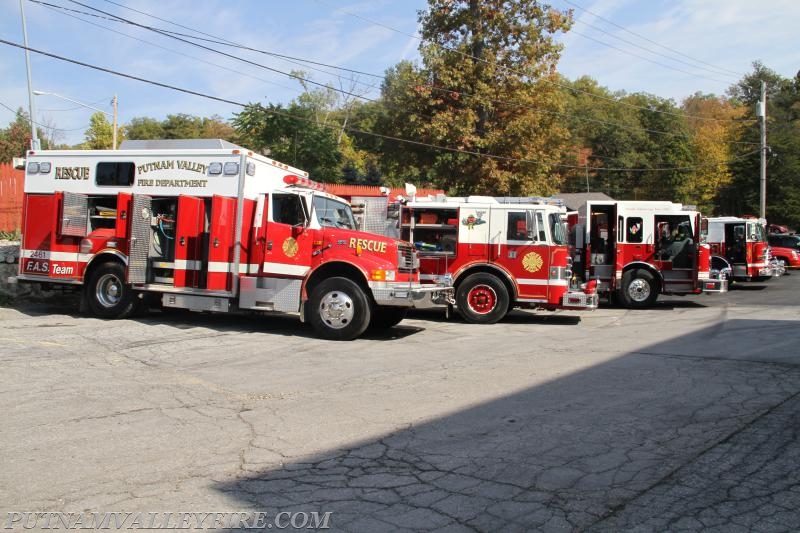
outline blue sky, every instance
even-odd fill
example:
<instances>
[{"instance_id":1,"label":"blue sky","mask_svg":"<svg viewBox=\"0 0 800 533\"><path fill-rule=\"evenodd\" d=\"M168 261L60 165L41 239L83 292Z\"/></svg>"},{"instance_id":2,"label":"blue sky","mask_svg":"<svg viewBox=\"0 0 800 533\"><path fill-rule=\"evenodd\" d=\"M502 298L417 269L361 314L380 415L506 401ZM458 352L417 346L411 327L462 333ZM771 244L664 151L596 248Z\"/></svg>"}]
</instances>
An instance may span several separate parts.
<instances>
[{"instance_id":1,"label":"blue sky","mask_svg":"<svg viewBox=\"0 0 800 533\"><path fill-rule=\"evenodd\" d=\"M303 92L298 82L279 72L306 70L309 79L375 98L383 72L401 60L417 58L417 11L428 6L424 0L296 0L292 2L265 0L24 0L30 46L79 61L238 102L286 103ZM570 79L587 74L613 90L644 91L678 101L697 91L720 94L749 71L756 58L783 75L792 78L800 68L797 23L800 18L800 3L795 0L766 0L755 5L748 0L552 0L553 7L575 10L576 23L569 34L558 37L566 46L558 69ZM118 95L120 124L144 116L160 119L173 113L230 118L239 107L113 76L31 53L33 89L55 93L110 112L112 95ZM115 22L81 4L117 15L144 25L185 33L195 30L253 48L361 71L366 74L337 73L329 68L299 63L211 43L205 44L269 68L247 64L129 25ZM27 108L27 85L23 50L0 43L0 126L13 120L13 113L2 106ZM80 142L92 111L52 96L37 96L35 100L37 121L59 128L56 140L72 144ZM0 0L0 40L23 43L19 0Z\"/></svg>"}]
</instances>

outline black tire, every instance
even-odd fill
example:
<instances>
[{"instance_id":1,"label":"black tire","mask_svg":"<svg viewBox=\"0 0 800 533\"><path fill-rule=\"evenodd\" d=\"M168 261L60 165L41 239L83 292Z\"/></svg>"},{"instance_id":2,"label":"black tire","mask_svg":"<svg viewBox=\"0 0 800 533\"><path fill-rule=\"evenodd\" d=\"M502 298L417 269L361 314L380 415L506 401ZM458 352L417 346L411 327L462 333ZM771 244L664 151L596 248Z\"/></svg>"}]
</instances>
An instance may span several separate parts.
<instances>
[{"instance_id":1,"label":"black tire","mask_svg":"<svg viewBox=\"0 0 800 533\"><path fill-rule=\"evenodd\" d=\"M478 324L493 324L502 319L507 313L510 307L510 301L508 291L503 282L494 275L486 273L476 273L470 275L459 284L456 293L457 309L466 322Z\"/></svg>"},{"instance_id":2,"label":"black tire","mask_svg":"<svg viewBox=\"0 0 800 533\"><path fill-rule=\"evenodd\" d=\"M622 285L618 293L619 301L624 307L634 309L640 309L649 308L653 306L658 296L659 286L652 273L643 269L634 269L626 272L622 278Z\"/></svg>"},{"instance_id":3,"label":"black tire","mask_svg":"<svg viewBox=\"0 0 800 533\"><path fill-rule=\"evenodd\" d=\"M129 285L125 283L125 272L122 264L114 261L110 261L99 265L92 270L88 278L85 289L85 296L89 308L94 315L102 318L115 319L121 319L130 316L137 308L137 300L134 293Z\"/></svg>"},{"instance_id":4,"label":"black tire","mask_svg":"<svg viewBox=\"0 0 800 533\"><path fill-rule=\"evenodd\" d=\"M398 324L406 317L408 309L395 307L375 306L372 311L372 314L369 326L370 329L388 329Z\"/></svg>"},{"instance_id":5,"label":"black tire","mask_svg":"<svg viewBox=\"0 0 800 533\"><path fill-rule=\"evenodd\" d=\"M350 279L339 277L334 277L323 281L313 289L307 304L306 316L319 337L331 340L351 340L356 338L364 332L370 323L371 317L371 304L369 299L362 288Z\"/></svg>"}]
</instances>

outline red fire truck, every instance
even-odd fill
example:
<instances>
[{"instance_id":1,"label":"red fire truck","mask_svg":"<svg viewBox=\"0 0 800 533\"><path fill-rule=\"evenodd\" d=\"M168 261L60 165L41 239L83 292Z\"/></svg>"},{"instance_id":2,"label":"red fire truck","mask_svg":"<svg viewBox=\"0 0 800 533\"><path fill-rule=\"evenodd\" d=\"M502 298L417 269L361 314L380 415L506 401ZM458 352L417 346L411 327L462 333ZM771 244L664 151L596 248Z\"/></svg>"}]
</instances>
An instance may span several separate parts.
<instances>
[{"instance_id":1,"label":"red fire truck","mask_svg":"<svg viewBox=\"0 0 800 533\"><path fill-rule=\"evenodd\" d=\"M711 249L712 257L712 266L717 269L726 269L731 272L732 279L736 281L764 281L783 274L784 270L778 262L773 259L767 239L766 226L766 220L750 217L744 218L727 216L707 218L707 230L705 238Z\"/></svg>"},{"instance_id":2,"label":"red fire truck","mask_svg":"<svg viewBox=\"0 0 800 533\"><path fill-rule=\"evenodd\" d=\"M593 279L598 280L598 292L608 298L615 296L623 306L630 308L647 308L654 304L659 294L697 294L703 292L727 292L727 280L719 273L711 275L709 265L710 252L708 245L700 244L701 215L697 211L685 210L681 204L663 201L589 201L570 216L570 243L573 249L574 271L585 281Z\"/></svg>"},{"instance_id":3,"label":"red fire truck","mask_svg":"<svg viewBox=\"0 0 800 533\"><path fill-rule=\"evenodd\" d=\"M221 140L197 141L132 141L115 151L29 151L25 179L21 254L18 281L82 287L85 305L99 317L122 318L148 303L160 303L163 307L218 312L241 310L298 313L323 339L354 339L369 326L389 327L401 321L408 307L425 307L452 299L452 288L419 284L419 257L410 243L358 231L348 202L327 193L304 172Z\"/></svg>"},{"instance_id":4,"label":"red fire truck","mask_svg":"<svg viewBox=\"0 0 800 533\"><path fill-rule=\"evenodd\" d=\"M452 198L441 195L435 198L417 199L401 205L399 215L401 239L413 242L419 251L421 280L428 283L453 284L455 288L455 305L466 322L490 324L499 321L513 308L571 309L578 310L597 308L597 298L592 281L581 289L570 288L571 272L562 207L531 203L504 203L493 197Z\"/></svg>"}]
</instances>

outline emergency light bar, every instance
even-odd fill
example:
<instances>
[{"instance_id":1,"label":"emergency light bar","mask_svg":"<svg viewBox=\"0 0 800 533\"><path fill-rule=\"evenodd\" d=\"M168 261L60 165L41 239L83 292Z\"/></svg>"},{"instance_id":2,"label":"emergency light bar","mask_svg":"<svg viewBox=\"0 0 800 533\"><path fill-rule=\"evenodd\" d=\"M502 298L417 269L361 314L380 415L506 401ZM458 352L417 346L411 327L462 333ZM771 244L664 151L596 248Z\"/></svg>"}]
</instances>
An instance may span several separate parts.
<instances>
[{"instance_id":1,"label":"emergency light bar","mask_svg":"<svg viewBox=\"0 0 800 533\"><path fill-rule=\"evenodd\" d=\"M323 185L310 179L291 174L284 176L283 180L285 184L308 188L315 190L321 191L325 190L324 189Z\"/></svg>"}]
</instances>

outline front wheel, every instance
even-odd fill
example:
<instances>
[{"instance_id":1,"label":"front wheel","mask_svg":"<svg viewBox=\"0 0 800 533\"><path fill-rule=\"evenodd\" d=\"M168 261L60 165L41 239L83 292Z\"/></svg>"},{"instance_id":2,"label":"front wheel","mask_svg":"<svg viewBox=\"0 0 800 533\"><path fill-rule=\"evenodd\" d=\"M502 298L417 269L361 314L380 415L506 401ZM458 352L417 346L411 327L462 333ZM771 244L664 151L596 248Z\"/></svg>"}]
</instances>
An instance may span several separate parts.
<instances>
[{"instance_id":1,"label":"front wheel","mask_svg":"<svg viewBox=\"0 0 800 533\"><path fill-rule=\"evenodd\" d=\"M641 269L634 269L626 272L622 278L622 285L619 294L620 303L627 308L642 309L652 307L656 301L659 291L657 282L651 272Z\"/></svg>"},{"instance_id":2,"label":"front wheel","mask_svg":"<svg viewBox=\"0 0 800 533\"><path fill-rule=\"evenodd\" d=\"M312 290L308 303L308 318L315 332L322 338L333 340L350 340L354 339L363 333L369 325L371 317L371 308L369 299L362 288L350 279L339 277L334 277L323 281Z\"/></svg>"},{"instance_id":3,"label":"front wheel","mask_svg":"<svg viewBox=\"0 0 800 533\"><path fill-rule=\"evenodd\" d=\"M130 316L136 308L136 302L131 287L125 283L124 266L118 262L110 261L97 266L90 274L86 286L85 293L88 305L93 314L102 318L118 319Z\"/></svg>"},{"instance_id":4,"label":"front wheel","mask_svg":"<svg viewBox=\"0 0 800 533\"><path fill-rule=\"evenodd\" d=\"M469 276L458 285L456 296L458 310L466 322L480 324L492 324L497 322L505 316L510 307L509 293L503 282L495 276L487 273L476 273Z\"/></svg>"}]
</instances>

